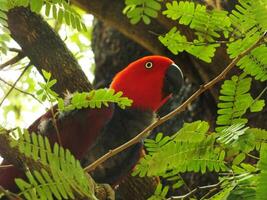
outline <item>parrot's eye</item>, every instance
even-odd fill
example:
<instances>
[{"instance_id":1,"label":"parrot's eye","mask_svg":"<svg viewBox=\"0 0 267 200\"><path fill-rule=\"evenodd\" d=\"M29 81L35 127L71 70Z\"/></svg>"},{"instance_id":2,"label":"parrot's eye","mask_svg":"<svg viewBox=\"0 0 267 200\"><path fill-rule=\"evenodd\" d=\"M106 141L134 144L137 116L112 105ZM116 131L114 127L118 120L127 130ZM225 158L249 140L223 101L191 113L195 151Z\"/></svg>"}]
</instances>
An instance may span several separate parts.
<instances>
[{"instance_id":1,"label":"parrot's eye","mask_svg":"<svg viewBox=\"0 0 267 200\"><path fill-rule=\"evenodd\" d=\"M146 68L149 69L153 67L153 63L149 61L150 62L146 62L145 65Z\"/></svg>"}]
</instances>

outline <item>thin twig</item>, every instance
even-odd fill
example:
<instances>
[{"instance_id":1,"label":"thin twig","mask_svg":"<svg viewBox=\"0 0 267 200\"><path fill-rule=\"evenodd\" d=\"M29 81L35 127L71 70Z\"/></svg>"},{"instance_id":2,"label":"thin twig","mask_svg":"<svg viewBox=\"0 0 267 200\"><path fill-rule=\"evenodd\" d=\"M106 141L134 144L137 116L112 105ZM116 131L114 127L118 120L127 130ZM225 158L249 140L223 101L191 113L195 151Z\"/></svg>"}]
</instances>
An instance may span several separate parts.
<instances>
[{"instance_id":1,"label":"thin twig","mask_svg":"<svg viewBox=\"0 0 267 200\"><path fill-rule=\"evenodd\" d=\"M9 48L9 51L15 52L19 53L23 51L22 50L17 48Z\"/></svg>"},{"instance_id":2,"label":"thin twig","mask_svg":"<svg viewBox=\"0 0 267 200\"><path fill-rule=\"evenodd\" d=\"M16 194L4 189L0 184L0 192L2 192L8 199L13 200L24 200Z\"/></svg>"},{"instance_id":3,"label":"thin twig","mask_svg":"<svg viewBox=\"0 0 267 200\"><path fill-rule=\"evenodd\" d=\"M13 86L15 84L12 84L6 81L0 77L0 81L1 81L7 85L14 88L16 90L26 95L30 96L41 104L43 105L43 103L37 98L32 94L28 92L22 90L18 88Z\"/></svg>"},{"instance_id":4,"label":"thin twig","mask_svg":"<svg viewBox=\"0 0 267 200\"><path fill-rule=\"evenodd\" d=\"M22 52L18 52L18 54L14 57L4 63L0 65L0 70L1 70L10 65L12 65L23 59L25 56Z\"/></svg>"},{"instance_id":5,"label":"thin twig","mask_svg":"<svg viewBox=\"0 0 267 200\"><path fill-rule=\"evenodd\" d=\"M248 153L246 153L247 156L252 158L256 160L260 160L260 158Z\"/></svg>"},{"instance_id":6,"label":"thin twig","mask_svg":"<svg viewBox=\"0 0 267 200\"><path fill-rule=\"evenodd\" d=\"M262 98L263 94L267 91L267 86L266 86L255 99L255 100L259 100L261 96Z\"/></svg>"},{"instance_id":7,"label":"thin twig","mask_svg":"<svg viewBox=\"0 0 267 200\"><path fill-rule=\"evenodd\" d=\"M4 97L0 103L0 107L1 107L3 103L10 93L11 93L18 82L27 70L31 64L30 62L25 68L17 79L9 90L5 95Z\"/></svg>"},{"instance_id":8,"label":"thin twig","mask_svg":"<svg viewBox=\"0 0 267 200\"><path fill-rule=\"evenodd\" d=\"M0 165L0 169L13 167L13 165L11 164L7 165Z\"/></svg>"},{"instance_id":9,"label":"thin twig","mask_svg":"<svg viewBox=\"0 0 267 200\"><path fill-rule=\"evenodd\" d=\"M251 51L257 47L265 38L267 34L267 33L264 33L252 46L238 55L221 73L209 82L204 85L201 85L199 89L194 93L185 101L179 106L175 109L169 113L153 123L147 127L141 132L136 136L122 145L116 148L111 150L107 153L88 166L83 169L87 172L91 171L111 157L121 152L126 149L142 140L148 133L148 132L152 130L156 127L160 125L179 113L185 110L187 106L193 102L196 99L203 93L207 90L214 86L215 84L224 79L227 74L237 63L237 62Z\"/></svg>"},{"instance_id":10,"label":"thin twig","mask_svg":"<svg viewBox=\"0 0 267 200\"><path fill-rule=\"evenodd\" d=\"M53 125L55 128L57 136L58 141L61 146L62 146L62 142L60 134L56 121L56 115L55 114L53 105L51 105L51 110L50 108L52 116L52 121Z\"/></svg>"},{"instance_id":11,"label":"thin twig","mask_svg":"<svg viewBox=\"0 0 267 200\"><path fill-rule=\"evenodd\" d=\"M213 188L210 190L202 197L201 198L200 200L208 199L206 198L209 196L217 190L220 189L216 187L214 188Z\"/></svg>"},{"instance_id":12,"label":"thin twig","mask_svg":"<svg viewBox=\"0 0 267 200\"><path fill-rule=\"evenodd\" d=\"M188 192L192 192L192 190L188 185L179 172L178 175L182 181L184 185L188 191ZM196 198L196 197L195 196L195 198Z\"/></svg>"},{"instance_id":13,"label":"thin twig","mask_svg":"<svg viewBox=\"0 0 267 200\"><path fill-rule=\"evenodd\" d=\"M224 181L225 180L221 181L215 184L211 185L202 186L194 188L193 190L184 195L180 196L173 196L167 199L168 200L172 200L185 199L189 197L195 193L200 190L209 189L211 189L218 188Z\"/></svg>"}]
</instances>

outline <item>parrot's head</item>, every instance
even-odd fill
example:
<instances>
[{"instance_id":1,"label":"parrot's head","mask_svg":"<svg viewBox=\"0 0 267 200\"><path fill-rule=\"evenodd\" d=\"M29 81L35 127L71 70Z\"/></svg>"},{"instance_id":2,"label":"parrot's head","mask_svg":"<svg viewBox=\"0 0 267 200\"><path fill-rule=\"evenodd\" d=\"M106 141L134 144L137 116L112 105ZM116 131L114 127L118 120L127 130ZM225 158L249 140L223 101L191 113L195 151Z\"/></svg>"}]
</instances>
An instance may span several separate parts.
<instances>
[{"instance_id":1,"label":"parrot's head","mask_svg":"<svg viewBox=\"0 0 267 200\"><path fill-rule=\"evenodd\" d=\"M121 71L114 77L110 87L117 92L122 91L123 95L133 100L133 108L156 111L160 107L171 97L172 93L178 92L182 85L183 81L183 75L179 67L170 59L166 57L160 56L147 56L130 63L127 67Z\"/></svg>"}]
</instances>

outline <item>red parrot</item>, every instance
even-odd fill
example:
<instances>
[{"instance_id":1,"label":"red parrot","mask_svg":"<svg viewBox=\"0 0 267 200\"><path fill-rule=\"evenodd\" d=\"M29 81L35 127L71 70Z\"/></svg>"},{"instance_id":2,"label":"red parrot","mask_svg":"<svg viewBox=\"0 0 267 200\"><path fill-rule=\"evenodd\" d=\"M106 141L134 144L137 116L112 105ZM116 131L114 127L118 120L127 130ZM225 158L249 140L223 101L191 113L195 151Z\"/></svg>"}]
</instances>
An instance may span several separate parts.
<instances>
[{"instance_id":1,"label":"red parrot","mask_svg":"<svg viewBox=\"0 0 267 200\"><path fill-rule=\"evenodd\" d=\"M133 100L132 106L126 109L122 109L115 105L104 106L99 109L93 109L89 108L61 113L57 115L56 122L60 135L62 145L70 150L76 158L81 160L84 165L91 163L97 158L106 153L110 150L124 143L136 135L152 122L154 117L154 113L170 98L173 92L179 91L183 81L183 76L181 70L174 63L171 59L161 56L146 56L131 63L114 77L110 87L117 92L122 91L124 96ZM97 182L101 182L114 184L118 178L131 170L138 160L141 147L140 143L113 157L95 170L92 175ZM31 132L35 132L47 136L52 144L58 142L56 131L53 125L51 111L48 111L33 123L28 129ZM0 168L0 185L5 188L14 191L15 186L14 177L24 177L22 172L14 166L6 168Z\"/></svg>"}]
</instances>

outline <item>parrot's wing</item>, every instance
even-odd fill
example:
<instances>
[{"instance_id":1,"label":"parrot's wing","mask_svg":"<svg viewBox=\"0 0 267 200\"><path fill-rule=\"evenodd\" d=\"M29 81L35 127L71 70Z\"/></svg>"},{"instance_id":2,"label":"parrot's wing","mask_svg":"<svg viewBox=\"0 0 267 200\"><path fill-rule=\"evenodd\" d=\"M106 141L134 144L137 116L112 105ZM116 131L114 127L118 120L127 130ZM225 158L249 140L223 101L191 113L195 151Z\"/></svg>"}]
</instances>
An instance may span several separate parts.
<instances>
[{"instance_id":1,"label":"parrot's wing","mask_svg":"<svg viewBox=\"0 0 267 200\"><path fill-rule=\"evenodd\" d=\"M36 132L43 135L47 136L52 144L56 142L61 143L63 147L69 149L76 158L80 159L86 152L95 142L97 138L100 134L102 130L112 117L114 108L113 103L107 107L95 108L96 109L88 108L82 109L65 112L60 112L54 116L52 114L51 110L50 110L38 119L28 128L29 132ZM56 107L54 107L54 113L56 113ZM56 121L57 130L54 125ZM59 134L60 140L58 137Z\"/></svg>"}]
</instances>

